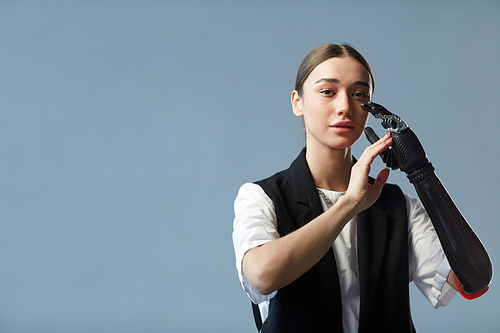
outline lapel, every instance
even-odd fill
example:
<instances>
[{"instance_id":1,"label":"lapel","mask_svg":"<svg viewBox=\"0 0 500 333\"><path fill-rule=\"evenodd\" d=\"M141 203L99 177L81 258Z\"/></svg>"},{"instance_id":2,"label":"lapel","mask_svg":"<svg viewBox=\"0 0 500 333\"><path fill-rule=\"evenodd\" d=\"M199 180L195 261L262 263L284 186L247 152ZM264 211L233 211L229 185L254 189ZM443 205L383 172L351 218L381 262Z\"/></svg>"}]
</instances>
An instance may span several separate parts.
<instances>
[{"instance_id":1,"label":"lapel","mask_svg":"<svg viewBox=\"0 0 500 333\"><path fill-rule=\"evenodd\" d=\"M294 196L296 199L298 204L296 209L293 213L299 228L303 226L311 220L323 213L320 199L305 157L306 149L304 148L296 160L290 165L290 173L292 181Z\"/></svg>"},{"instance_id":2,"label":"lapel","mask_svg":"<svg viewBox=\"0 0 500 333\"><path fill-rule=\"evenodd\" d=\"M295 220L299 228L323 213L323 210L319 196L311 174L305 157L306 149L305 147L299 156L290 166L290 173L294 192L298 205L296 205L297 209L294 213ZM342 310L340 286L337 268L332 247L330 248L320 261L314 267L317 271L326 287L335 306L339 318L342 318Z\"/></svg>"},{"instance_id":3,"label":"lapel","mask_svg":"<svg viewBox=\"0 0 500 333\"><path fill-rule=\"evenodd\" d=\"M370 312L374 302L377 288L385 255L387 234L387 213L379 208L373 206L357 215L358 268L359 272L360 292L360 322L367 317Z\"/></svg>"}]
</instances>

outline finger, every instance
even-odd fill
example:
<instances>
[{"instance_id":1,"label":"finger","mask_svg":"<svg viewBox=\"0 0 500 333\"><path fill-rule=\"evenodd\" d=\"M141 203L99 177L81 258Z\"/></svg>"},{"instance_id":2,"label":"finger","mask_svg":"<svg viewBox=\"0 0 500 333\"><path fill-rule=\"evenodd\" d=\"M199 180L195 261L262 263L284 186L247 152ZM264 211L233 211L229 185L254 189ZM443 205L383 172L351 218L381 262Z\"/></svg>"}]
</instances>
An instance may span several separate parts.
<instances>
[{"instance_id":1,"label":"finger","mask_svg":"<svg viewBox=\"0 0 500 333\"><path fill-rule=\"evenodd\" d=\"M371 164L376 157L385 150L392 144L392 139L389 132L386 135L370 146L366 148L362 155L360 157L358 161L358 163L367 165L371 165Z\"/></svg>"},{"instance_id":2,"label":"finger","mask_svg":"<svg viewBox=\"0 0 500 333\"><path fill-rule=\"evenodd\" d=\"M390 133L388 132L381 138L373 144L372 145L373 150L379 151L376 153L378 154L380 153L391 146L392 142L393 141Z\"/></svg>"},{"instance_id":3,"label":"finger","mask_svg":"<svg viewBox=\"0 0 500 333\"><path fill-rule=\"evenodd\" d=\"M390 169L388 168L384 168L386 169L381 170L376 179L373 185L373 187L377 189L380 193L380 191L387 181L390 173Z\"/></svg>"},{"instance_id":4,"label":"finger","mask_svg":"<svg viewBox=\"0 0 500 333\"><path fill-rule=\"evenodd\" d=\"M368 103L366 104L362 104L360 105L363 110L367 112L370 112L370 114L373 110L371 104L372 103Z\"/></svg>"},{"instance_id":5,"label":"finger","mask_svg":"<svg viewBox=\"0 0 500 333\"><path fill-rule=\"evenodd\" d=\"M379 140L381 139L378 136L371 127L366 127L364 130L365 135L368 140L371 144L373 144Z\"/></svg>"},{"instance_id":6,"label":"finger","mask_svg":"<svg viewBox=\"0 0 500 333\"><path fill-rule=\"evenodd\" d=\"M385 135L370 146L366 148L364 153L363 154L373 155L374 157L382 152L386 149L389 148L392 143L392 138L390 133L386 133Z\"/></svg>"}]
</instances>

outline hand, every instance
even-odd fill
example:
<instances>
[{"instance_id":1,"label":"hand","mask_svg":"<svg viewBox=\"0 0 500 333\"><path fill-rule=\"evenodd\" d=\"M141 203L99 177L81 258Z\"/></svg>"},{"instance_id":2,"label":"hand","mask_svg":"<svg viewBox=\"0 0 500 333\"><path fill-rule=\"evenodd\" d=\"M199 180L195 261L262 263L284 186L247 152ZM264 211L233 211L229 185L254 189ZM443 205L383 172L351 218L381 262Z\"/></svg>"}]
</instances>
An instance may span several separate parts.
<instances>
[{"instance_id":1,"label":"hand","mask_svg":"<svg viewBox=\"0 0 500 333\"><path fill-rule=\"evenodd\" d=\"M397 159L394 154L393 149L389 148L380 153L379 155L382 159L386 166L392 169L392 170L396 170L399 168L399 164ZM365 135L369 142L372 144L376 142L380 139L378 136L371 127L366 127L364 130Z\"/></svg>"},{"instance_id":2,"label":"hand","mask_svg":"<svg viewBox=\"0 0 500 333\"><path fill-rule=\"evenodd\" d=\"M371 146L367 147L357 162L356 162L351 170L351 174L348 188L344 198L352 200L356 214L368 208L378 199L379 195L389 176L389 169L383 169L378 175L374 183L375 184L369 184L368 179L372 163L376 156L378 155L388 148L392 143L392 138L388 132L383 138L373 143Z\"/></svg>"},{"instance_id":3,"label":"hand","mask_svg":"<svg viewBox=\"0 0 500 333\"><path fill-rule=\"evenodd\" d=\"M361 106L363 110L371 113L377 118L382 119L382 126L387 129L392 133L393 143L392 148L382 152L380 155L385 164L394 170L399 168L403 171L408 174L425 166L428 162L425 152L420 142L413 131L409 128L403 120L380 105L375 103L370 102ZM368 126L365 130L365 134L367 138L372 144L379 139L373 130Z\"/></svg>"}]
</instances>

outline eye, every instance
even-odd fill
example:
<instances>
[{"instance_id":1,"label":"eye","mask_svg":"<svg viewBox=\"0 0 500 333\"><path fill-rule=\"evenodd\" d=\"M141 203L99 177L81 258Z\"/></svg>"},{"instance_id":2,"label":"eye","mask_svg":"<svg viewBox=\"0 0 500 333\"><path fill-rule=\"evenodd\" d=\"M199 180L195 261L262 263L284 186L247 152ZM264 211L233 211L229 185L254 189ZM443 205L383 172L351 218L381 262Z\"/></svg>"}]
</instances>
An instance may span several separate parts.
<instances>
[{"instance_id":1,"label":"eye","mask_svg":"<svg viewBox=\"0 0 500 333\"><path fill-rule=\"evenodd\" d=\"M328 89L324 89L320 91L320 94L328 95L332 95L335 93L332 90Z\"/></svg>"},{"instance_id":2,"label":"eye","mask_svg":"<svg viewBox=\"0 0 500 333\"><path fill-rule=\"evenodd\" d=\"M359 98L367 98L368 96L369 95L363 92L356 92L352 95Z\"/></svg>"}]
</instances>

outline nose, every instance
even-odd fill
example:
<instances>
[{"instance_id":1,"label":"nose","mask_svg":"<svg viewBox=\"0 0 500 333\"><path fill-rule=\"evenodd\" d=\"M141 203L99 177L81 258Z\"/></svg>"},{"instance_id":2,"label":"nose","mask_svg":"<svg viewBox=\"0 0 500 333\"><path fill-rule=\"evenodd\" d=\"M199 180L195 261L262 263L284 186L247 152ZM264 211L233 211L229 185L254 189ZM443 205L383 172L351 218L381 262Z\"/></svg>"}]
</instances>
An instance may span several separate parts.
<instances>
[{"instance_id":1,"label":"nose","mask_svg":"<svg viewBox=\"0 0 500 333\"><path fill-rule=\"evenodd\" d=\"M343 93L338 95L337 100L336 111L338 115L343 115L348 116L352 115L352 110L349 97L346 93Z\"/></svg>"}]
</instances>

